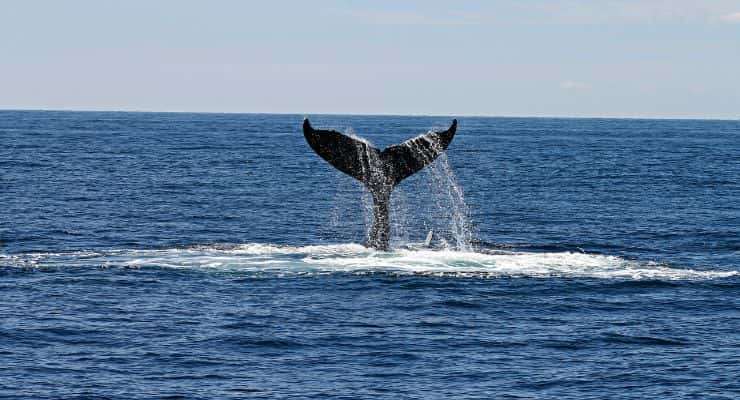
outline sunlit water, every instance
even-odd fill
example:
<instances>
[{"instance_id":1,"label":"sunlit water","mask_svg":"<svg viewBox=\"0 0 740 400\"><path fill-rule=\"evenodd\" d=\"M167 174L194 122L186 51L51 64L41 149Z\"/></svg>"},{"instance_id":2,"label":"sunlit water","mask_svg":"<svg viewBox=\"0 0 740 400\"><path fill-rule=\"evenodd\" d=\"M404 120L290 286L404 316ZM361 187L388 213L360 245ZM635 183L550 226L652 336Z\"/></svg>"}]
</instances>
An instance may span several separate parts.
<instances>
[{"instance_id":1,"label":"sunlit water","mask_svg":"<svg viewBox=\"0 0 740 400\"><path fill-rule=\"evenodd\" d=\"M740 121L683 121L463 118L447 155L399 186L392 199L393 251L379 252L363 247L369 201L358 183L334 170L307 147L300 132L301 115L255 115L31 112L0 111L0 397L55 398L247 397L278 398L736 398L740 368ZM403 117L311 116L315 126L356 132L381 148L449 124L449 118ZM423 246L429 230L434 232L431 246Z\"/></svg>"}]
</instances>

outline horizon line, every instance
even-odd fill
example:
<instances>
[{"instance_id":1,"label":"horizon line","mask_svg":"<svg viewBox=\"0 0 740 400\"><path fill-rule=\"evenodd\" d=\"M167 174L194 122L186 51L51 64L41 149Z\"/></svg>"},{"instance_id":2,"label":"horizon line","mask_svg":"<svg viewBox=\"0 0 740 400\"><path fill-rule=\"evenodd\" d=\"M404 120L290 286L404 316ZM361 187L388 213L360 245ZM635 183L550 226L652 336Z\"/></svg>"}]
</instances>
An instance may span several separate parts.
<instances>
[{"instance_id":1,"label":"horizon line","mask_svg":"<svg viewBox=\"0 0 740 400\"><path fill-rule=\"evenodd\" d=\"M230 111L194 111L172 110L163 111L157 110L113 109L86 109L44 108L0 108L0 112L82 112L111 113L161 113L184 114L218 114L241 115L297 115L306 116L310 115L341 116L416 117L448 117L471 118L517 118L526 119L530 118L551 119L607 119L630 120L665 120L728 121L740 121L740 117L679 117L673 116L669 117L623 116L596 116L592 115L580 116L546 115L496 115L474 114L422 114L366 113L353 112L349 113L321 112L306 113L290 112L252 112Z\"/></svg>"}]
</instances>

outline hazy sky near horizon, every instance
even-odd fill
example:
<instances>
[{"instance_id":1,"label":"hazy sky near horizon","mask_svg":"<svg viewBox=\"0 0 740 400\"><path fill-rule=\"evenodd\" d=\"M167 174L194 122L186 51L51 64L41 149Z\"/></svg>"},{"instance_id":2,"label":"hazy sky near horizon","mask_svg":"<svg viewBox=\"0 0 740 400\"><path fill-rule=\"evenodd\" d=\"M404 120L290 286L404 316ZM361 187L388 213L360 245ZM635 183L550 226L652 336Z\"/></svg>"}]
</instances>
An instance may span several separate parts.
<instances>
[{"instance_id":1,"label":"hazy sky near horizon","mask_svg":"<svg viewBox=\"0 0 740 400\"><path fill-rule=\"evenodd\" d=\"M66 1L0 0L0 109L61 109L237 112L467 115L740 118L740 0L603 0L401 1L140 1L70 0Z\"/></svg>"}]
</instances>

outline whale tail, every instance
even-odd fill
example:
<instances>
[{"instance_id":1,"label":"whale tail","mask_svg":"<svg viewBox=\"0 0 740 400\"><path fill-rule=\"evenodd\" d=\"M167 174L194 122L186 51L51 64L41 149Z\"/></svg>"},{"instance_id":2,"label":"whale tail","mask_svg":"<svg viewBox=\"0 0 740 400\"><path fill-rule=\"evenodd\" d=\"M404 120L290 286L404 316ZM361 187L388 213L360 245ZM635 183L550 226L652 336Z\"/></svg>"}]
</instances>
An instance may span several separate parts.
<instances>
[{"instance_id":1,"label":"whale tail","mask_svg":"<svg viewBox=\"0 0 740 400\"><path fill-rule=\"evenodd\" d=\"M433 162L450 144L456 132L457 120L453 119L452 124L448 130L436 132L429 132L383 150L378 149L361 139L348 136L333 130L317 130L312 127L308 119L304 119L303 130L306 140L312 149L321 157L337 169L363 183L373 196L374 222L369 232L368 246L386 251L389 240L388 204L393 188L406 178L414 174Z\"/></svg>"}]
</instances>

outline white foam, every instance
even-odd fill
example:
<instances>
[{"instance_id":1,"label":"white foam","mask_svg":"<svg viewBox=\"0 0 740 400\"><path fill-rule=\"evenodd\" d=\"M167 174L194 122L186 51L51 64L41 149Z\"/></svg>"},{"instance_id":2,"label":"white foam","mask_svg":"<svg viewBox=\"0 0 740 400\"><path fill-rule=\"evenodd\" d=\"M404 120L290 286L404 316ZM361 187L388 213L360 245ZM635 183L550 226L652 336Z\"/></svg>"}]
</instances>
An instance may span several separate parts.
<instances>
[{"instance_id":1,"label":"white foam","mask_svg":"<svg viewBox=\"0 0 740 400\"><path fill-rule=\"evenodd\" d=\"M653 262L628 260L614 256L566 252L537 253L533 252L510 252L484 253L468 251L399 249L391 252L379 252L357 244L316 245L308 246L283 246L267 244L250 243L237 245L207 246L173 249L151 250L115 250L100 252L89 251L68 253L28 253L20 255L0 255L0 265L22 267L76 267L103 266L182 268L253 272L278 272L282 274L329 273L373 273L418 274L452 276L503 277L581 277L611 279L691 280L729 277L740 274L737 270L697 270L663 265Z\"/></svg>"}]
</instances>

